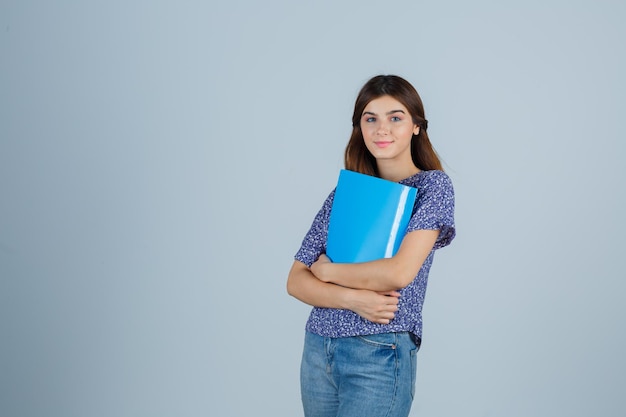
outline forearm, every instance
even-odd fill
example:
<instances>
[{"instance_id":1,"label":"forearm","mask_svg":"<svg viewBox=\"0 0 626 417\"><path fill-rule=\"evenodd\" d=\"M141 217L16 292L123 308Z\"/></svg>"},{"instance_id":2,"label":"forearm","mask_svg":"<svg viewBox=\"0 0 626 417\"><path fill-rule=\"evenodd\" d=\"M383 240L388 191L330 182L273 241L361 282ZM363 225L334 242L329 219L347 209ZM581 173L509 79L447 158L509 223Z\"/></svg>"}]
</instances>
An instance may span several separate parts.
<instances>
[{"instance_id":1,"label":"forearm","mask_svg":"<svg viewBox=\"0 0 626 417\"><path fill-rule=\"evenodd\" d=\"M374 291L389 291L398 290L406 286L412 280L412 276L407 277L396 259L392 258L388 258L362 263L333 263L329 262L316 265L315 270L315 277L322 281L329 283L334 283L341 286L358 289L366 289Z\"/></svg>"},{"instance_id":2,"label":"forearm","mask_svg":"<svg viewBox=\"0 0 626 417\"><path fill-rule=\"evenodd\" d=\"M347 288L331 283L325 283L316 278L305 264L295 261L288 276L287 287L288 293L303 302L316 307L329 308L335 308L351 310L365 319L375 323L388 324L394 317L397 310L400 293L393 291L384 292L380 293L368 290Z\"/></svg>"},{"instance_id":3,"label":"forearm","mask_svg":"<svg viewBox=\"0 0 626 417\"><path fill-rule=\"evenodd\" d=\"M288 277L287 286L287 290L290 295L307 304L318 307L327 308L331 308L350 309L349 300L354 290L331 283L327 282L323 282L316 278L308 268L304 264L298 263L294 263Z\"/></svg>"},{"instance_id":4,"label":"forearm","mask_svg":"<svg viewBox=\"0 0 626 417\"><path fill-rule=\"evenodd\" d=\"M312 265L311 270L315 277L322 281L333 283L342 286L357 289L365 289L375 291L383 291L398 290L407 286L415 277L431 251L439 233L439 230L419 230L410 233L404 238L400 248L395 256L362 263L331 263L327 256L323 255Z\"/></svg>"}]
</instances>

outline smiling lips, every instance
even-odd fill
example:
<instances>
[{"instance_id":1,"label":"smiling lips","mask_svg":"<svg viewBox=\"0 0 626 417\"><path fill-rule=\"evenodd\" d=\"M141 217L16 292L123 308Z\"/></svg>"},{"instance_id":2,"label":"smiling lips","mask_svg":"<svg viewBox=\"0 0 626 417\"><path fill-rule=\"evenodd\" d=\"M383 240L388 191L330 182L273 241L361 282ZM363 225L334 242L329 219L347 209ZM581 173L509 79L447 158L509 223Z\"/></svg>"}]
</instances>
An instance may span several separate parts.
<instances>
[{"instance_id":1,"label":"smiling lips","mask_svg":"<svg viewBox=\"0 0 626 417\"><path fill-rule=\"evenodd\" d=\"M377 147L381 148L385 148L392 144L394 142L390 141L378 141L374 142Z\"/></svg>"}]
</instances>

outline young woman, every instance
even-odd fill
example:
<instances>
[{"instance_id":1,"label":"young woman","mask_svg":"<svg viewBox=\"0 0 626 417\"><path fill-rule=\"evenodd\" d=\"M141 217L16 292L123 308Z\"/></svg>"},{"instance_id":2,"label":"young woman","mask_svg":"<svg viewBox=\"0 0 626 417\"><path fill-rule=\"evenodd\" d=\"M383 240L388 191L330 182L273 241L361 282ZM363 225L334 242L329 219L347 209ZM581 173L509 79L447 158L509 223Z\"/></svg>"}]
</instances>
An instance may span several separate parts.
<instances>
[{"instance_id":1,"label":"young woman","mask_svg":"<svg viewBox=\"0 0 626 417\"><path fill-rule=\"evenodd\" d=\"M421 99L411 84L398 76L382 75L370 79L362 88L356 100L352 120L353 130L345 152L345 168L418 188L418 195L408 227L398 252L392 257L369 262L349 264L332 263L325 254L329 218L334 196L334 190L327 198L302 243L288 276L287 289L289 294L314 307L307 323L301 370L301 390L305 417L347 417L408 416L414 395L416 359L422 336L422 310L429 271L433 260L434 250L448 245L455 236L454 215L454 193L450 178L445 174L427 135L427 124Z\"/></svg>"}]
</instances>

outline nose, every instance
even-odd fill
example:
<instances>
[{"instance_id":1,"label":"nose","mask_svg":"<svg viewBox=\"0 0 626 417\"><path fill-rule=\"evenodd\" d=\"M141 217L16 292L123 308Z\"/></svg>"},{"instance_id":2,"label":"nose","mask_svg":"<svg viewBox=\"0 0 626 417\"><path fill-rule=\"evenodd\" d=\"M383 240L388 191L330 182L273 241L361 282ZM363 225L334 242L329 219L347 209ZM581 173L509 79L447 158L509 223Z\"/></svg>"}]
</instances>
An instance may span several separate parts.
<instances>
[{"instance_id":1,"label":"nose","mask_svg":"<svg viewBox=\"0 0 626 417\"><path fill-rule=\"evenodd\" d=\"M377 134L381 135L385 135L389 133L390 129L389 130L389 125L386 121L382 120L384 121L380 121L379 126L378 124Z\"/></svg>"}]
</instances>

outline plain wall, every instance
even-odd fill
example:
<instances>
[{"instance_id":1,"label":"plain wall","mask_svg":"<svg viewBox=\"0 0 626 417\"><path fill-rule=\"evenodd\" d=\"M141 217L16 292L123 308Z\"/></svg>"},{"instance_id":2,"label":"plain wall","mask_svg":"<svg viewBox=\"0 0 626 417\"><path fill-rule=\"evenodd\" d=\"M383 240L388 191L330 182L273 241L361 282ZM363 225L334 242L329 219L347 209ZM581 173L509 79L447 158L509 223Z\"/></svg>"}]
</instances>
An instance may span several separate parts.
<instances>
[{"instance_id":1,"label":"plain wall","mask_svg":"<svg viewBox=\"0 0 626 417\"><path fill-rule=\"evenodd\" d=\"M379 73L401 74L415 85L425 103L431 138L456 188L458 238L435 256L424 312L424 343L419 355L417 393L411 415L485 417L623 416L626 405L626 337L624 333L624 185L626 78L626 5L617 1L423 1L213 2L94 1L0 1L0 416L300 416L298 373L305 321L310 308L286 295L286 275L305 232L337 178L350 129L353 100L364 81Z\"/></svg>"}]
</instances>

